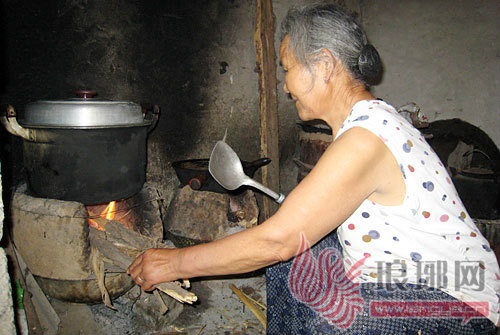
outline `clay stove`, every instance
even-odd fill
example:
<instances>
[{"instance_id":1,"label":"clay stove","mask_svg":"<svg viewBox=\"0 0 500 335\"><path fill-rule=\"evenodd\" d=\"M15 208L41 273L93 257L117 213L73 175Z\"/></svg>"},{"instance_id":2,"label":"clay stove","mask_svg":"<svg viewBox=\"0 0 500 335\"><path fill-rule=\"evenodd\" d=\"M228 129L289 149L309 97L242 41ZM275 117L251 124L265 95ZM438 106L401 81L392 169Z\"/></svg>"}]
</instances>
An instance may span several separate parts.
<instances>
[{"instance_id":1,"label":"clay stove","mask_svg":"<svg viewBox=\"0 0 500 335\"><path fill-rule=\"evenodd\" d=\"M43 290L47 295L60 300L89 303L101 302L102 296L92 263L93 247L91 240L91 230L96 229L88 226L107 219L99 219L100 213L96 215L95 211L102 211L100 206L86 206L79 202L40 198L32 196L24 184L16 190L12 202L12 232L14 243L19 253ZM163 230L158 192L146 183L140 192L130 198L118 201L115 210L115 220L125 219L125 224L132 230L161 243ZM133 286L133 282L127 274L104 260L105 286L111 297L118 297ZM89 222L89 216L95 219Z\"/></svg>"}]
</instances>

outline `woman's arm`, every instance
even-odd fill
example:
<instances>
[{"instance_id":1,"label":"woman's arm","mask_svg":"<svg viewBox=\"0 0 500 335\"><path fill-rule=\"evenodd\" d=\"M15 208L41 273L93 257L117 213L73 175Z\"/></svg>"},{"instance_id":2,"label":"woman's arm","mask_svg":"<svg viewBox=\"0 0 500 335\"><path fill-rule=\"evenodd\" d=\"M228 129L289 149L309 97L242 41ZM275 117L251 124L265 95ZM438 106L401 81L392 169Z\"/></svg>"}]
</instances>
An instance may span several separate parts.
<instances>
[{"instance_id":1,"label":"woman's arm","mask_svg":"<svg viewBox=\"0 0 500 335\"><path fill-rule=\"evenodd\" d=\"M180 249L151 249L138 256L127 271L137 283L146 291L159 282L203 276L242 273L258 269L294 257L300 245L300 233L304 233L311 245L313 245L347 219L363 201L374 193L391 198L400 191L401 183L394 182L391 172L400 170L393 156L380 139L370 132L361 128L352 128L339 137L325 152L311 172L289 195L281 206L277 213L260 225L213 242Z\"/></svg>"}]
</instances>

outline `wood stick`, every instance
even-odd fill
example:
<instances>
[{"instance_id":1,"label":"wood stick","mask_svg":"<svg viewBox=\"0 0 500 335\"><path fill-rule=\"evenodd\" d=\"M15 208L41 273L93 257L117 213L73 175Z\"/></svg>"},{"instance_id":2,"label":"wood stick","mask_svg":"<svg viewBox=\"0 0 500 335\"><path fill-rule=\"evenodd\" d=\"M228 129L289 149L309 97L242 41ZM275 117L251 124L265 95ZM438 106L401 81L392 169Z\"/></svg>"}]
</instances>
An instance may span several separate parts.
<instances>
[{"instance_id":1,"label":"wood stick","mask_svg":"<svg viewBox=\"0 0 500 335\"><path fill-rule=\"evenodd\" d=\"M249 300L250 300L255 304L264 310L267 310L267 306L260 302L247 295L243 292L243 294L245 294Z\"/></svg>"},{"instance_id":2,"label":"wood stick","mask_svg":"<svg viewBox=\"0 0 500 335\"><path fill-rule=\"evenodd\" d=\"M239 290L235 285L231 284L230 285L230 286L233 291L246 306L248 307L261 323L263 326L265 330L266 328L267 318L263 311L258 308L249 298L246 294Z\"/></svg>"},{"instance_id":3,"label":"wood stick","mask_svg":"<svg viewBox=\"0 0 500 335\"><path fill-rule=\"evenodd\" d=\"M96 277L102 300L107 307L116 310L112 303L112 301L108 291L105 285L104 261L99 252L95 247L91 247L91 259L90 261L92 269Z\"/></svg>"},{"instance_id":4,"label":"wood stick","mask_svg":"<svg viewBox=\"0 0 500 335\"><path fill-rule=\"evenodd\" d=\"M60 323L60 319L45 295L34 278L34 277L15 247L14 248L18 263L25 280L27 293L31 294L31 298L35 310L41 325L45 329L44 333L49 335L56 334Z\"/></svg>"},{"instance_id":5,"label":"wood stick","mask_svg":"<svg viewBox=\"0 0 500 335\"><path fill-rule=\"evenodd\" d=\"M185 290L180 287L180 284L173 282L167 282L161 283L156 285L155 288L167 294L178 301L191 304L197 300L197 296L193 293Z\"/></svg>"},{"instance_id":6,"label":"wood stick","mask_svg":"<svg viewBox=\"0 0 500 335\"><path fill-rule=\"evenodd\" d=\"M106 224L105 231L101 231L93 228L89 231L90 244L100 252L105 259L109 259L114 265L125 271L133 261L135 257L143 251L139 246L146 249L154 247L159 243L153 239L132 231L128 232L129 230L116 221L110 220ZM157 284L155 287L180 302L191 304L197 300L197 296L193 293L182 288L180 283L172 282ZM160 243L160 247L165 245Z\"/></svg>"},{"instance_id":7,"label":"wood stick","mask_svg":"<svg viewBox=\"0 0 500 335\"><path fill-rule=\"evenodd\" d=\"M200 335L203 330L206 326L207 325L205 325L201 327L198 332L197 335Z\"/></svg>"},{"instance_id":8,"label":"wood stick","mask_svg":"<svg viewBox=\"0 0 500 335\"><path fill-rule=\"evenodd\" d=\"M19 278L21 285L21 287L25 290L23 298L23 303L27 321L28 326L30 334L35 335L43 334L44 330L41 325L40 321L35 309L34 304L31 298L31 294L28 292L28 288L25 279L23 271L22 271L17 258L17 251L12 241L9 241L5 249L8 255L12 258L15 268L16 273Z\"/></svg>"}]
</instances>

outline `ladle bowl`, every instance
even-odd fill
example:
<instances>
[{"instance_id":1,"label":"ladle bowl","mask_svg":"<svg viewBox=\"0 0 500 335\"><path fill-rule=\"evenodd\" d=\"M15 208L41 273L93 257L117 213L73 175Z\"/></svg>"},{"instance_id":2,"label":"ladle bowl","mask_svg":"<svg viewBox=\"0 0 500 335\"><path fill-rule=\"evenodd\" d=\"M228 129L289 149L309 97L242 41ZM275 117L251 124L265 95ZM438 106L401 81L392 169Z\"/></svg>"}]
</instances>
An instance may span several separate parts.
<instances>
[{"instance_id":1,"label":"ladle bowl","mask_svg":"<svg viewBox=\"0 0 500 335\"><path fill-rule=\"evenodd\" d=\"M285 198L284 194L276 193L267 187L247 176L244 172L242 164L239 158L232 148L226 143L222 141L218 141L212 151L209 161L209 171L213 178L223 187L229 190L235 190L242 186L249 186L257 189L274 199L278 204L282 203Z\"/></svg>"}]
</instances>

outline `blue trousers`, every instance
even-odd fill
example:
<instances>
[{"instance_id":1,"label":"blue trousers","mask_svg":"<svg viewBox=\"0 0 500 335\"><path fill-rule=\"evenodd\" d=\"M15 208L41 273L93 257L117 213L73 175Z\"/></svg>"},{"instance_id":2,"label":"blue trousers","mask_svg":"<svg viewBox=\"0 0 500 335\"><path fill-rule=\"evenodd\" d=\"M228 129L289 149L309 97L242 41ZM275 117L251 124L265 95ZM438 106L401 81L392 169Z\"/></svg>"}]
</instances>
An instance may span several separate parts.
<instances>
[{"instance_id":1,"label":"blue trousers","mask_svg":"<svg viewBox=\"0 0 500 335\"><path fill-rule=\"evenodd\" d=\"M421 285L364 283L349 286L349 281L341 280L334 285L342 285L344 298L335 291L338 297L336 302L326 307L327 301L317 306L310 306L306 298L321 295L321 282L316 290L309 288L315 285L304 275L291 284L290 272L298 271L293 259L287 262L282 262L266 269L267 295L267 335L286 334L294 335L307 334L398 335L425 335L496 334L496 326L486 317L476 317L464 322L463 318L439 317L386 317L378 315L374 316L370 311L371 303L400 302L404 301L447 302L461 304L459 301L442 291ZM326 266L335 269L335 264L341 264L341 249L335 230L310 249L315 260L326 262ZM329 276L346 277L346 273L332 270ZM305 293L298 288L301 283L304 287ZM325 256L324 249L332 251ZM310 266L302 266L310 271Z\"/></svg>"}]
</instances>

